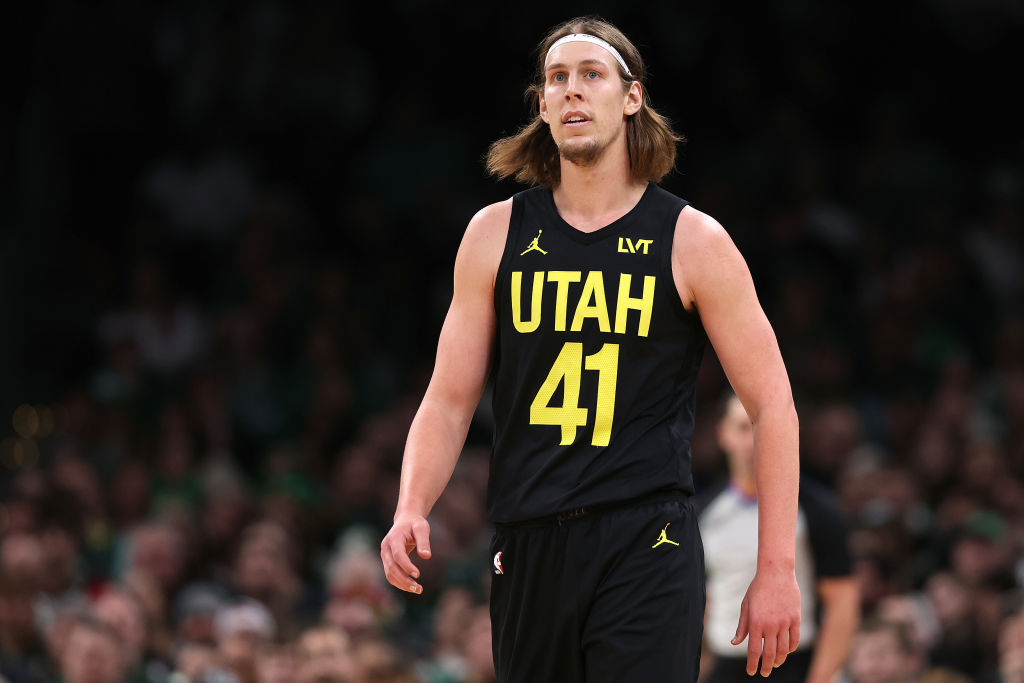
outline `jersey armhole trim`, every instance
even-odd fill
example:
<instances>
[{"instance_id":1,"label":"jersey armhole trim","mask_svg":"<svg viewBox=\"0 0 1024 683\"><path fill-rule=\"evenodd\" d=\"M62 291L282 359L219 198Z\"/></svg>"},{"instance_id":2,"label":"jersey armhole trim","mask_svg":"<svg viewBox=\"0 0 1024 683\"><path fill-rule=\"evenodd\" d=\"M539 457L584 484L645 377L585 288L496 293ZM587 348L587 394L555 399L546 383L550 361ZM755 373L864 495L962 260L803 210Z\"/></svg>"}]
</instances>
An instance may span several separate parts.
<instances>
[{"instance_id":1,"label":"jersey armhole trim","mask_svg":"<svg viewBox=\"0 0 1024 683\"><path fill-rule=\"evenodd\" d=\"M670 208L666 217L666 241L669 247L664 250L661 261L661 270L671 289L672 307L679 319L689 323L693 323L699 320L699 315L686 310L680 297L675 281L672 268L672 256L678 218L681 213L690 203L684 199L678 199L678 203Z\"/></svg>"},{"instance_id":2,"label":"jersey armhole trim","mask_svg":"<svg viewBox=\"0 0 1024 683\"><path fill-rule=\"evenodd\" d=\"M506 240L494 282L493 303L499 326L501 319L501 300L498 293L504 291L510 267L512 246L518 242L518 235L525 202L524 192L520 192L513 195L512 200L512 206Z\"/></svg>"}]
</instances>

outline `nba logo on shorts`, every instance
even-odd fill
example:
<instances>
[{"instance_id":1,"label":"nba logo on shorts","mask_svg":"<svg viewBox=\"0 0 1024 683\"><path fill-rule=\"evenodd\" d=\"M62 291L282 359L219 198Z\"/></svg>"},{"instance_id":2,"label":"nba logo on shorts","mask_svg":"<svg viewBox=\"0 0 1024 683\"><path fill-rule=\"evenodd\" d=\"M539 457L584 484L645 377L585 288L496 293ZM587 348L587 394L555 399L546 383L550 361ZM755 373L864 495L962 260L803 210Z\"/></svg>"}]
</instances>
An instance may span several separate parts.
<instances>
[{"instance_id":1,"label":"nba logo on shorts","mask_svg":"<svg viewBox=\"0 0 1024 683\"><path fill-rule=\"evenodd\" d=\"M495 554L493 561L494 571L495 574L504 574L503 570L501 558L502 558L502 552L500 551Z\"/></svg>"}]
</instances>

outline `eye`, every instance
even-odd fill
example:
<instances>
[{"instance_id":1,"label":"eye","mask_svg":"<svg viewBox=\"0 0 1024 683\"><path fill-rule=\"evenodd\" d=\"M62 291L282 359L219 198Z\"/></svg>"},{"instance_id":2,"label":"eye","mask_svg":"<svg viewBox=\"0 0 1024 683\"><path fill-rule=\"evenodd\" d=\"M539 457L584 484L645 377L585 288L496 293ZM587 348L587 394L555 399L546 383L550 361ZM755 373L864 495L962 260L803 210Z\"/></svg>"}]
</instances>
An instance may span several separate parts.
<instances>
[{"instance_id":1,"label":"eye","mask_svg":"<svg viewBox=\"0 0 1024 683\"><path fill-rule=\"evenodd\" d=\"M565 78L565 74L561 72L557 72L552 75L552 80L556 82L560 82L564 80Z\"/></svg>"},{"instance_id":2,"label":"eye","mask_svg":"<svg viewBox=\"0 0 1024 683\"><path fill-rule=\"evenodd\" d=\"M587 74L586 74L588 78L595 78L599 77L599 76L598 72L592 70L592 71L587 72Z\"/></svg>"}]
</instances>

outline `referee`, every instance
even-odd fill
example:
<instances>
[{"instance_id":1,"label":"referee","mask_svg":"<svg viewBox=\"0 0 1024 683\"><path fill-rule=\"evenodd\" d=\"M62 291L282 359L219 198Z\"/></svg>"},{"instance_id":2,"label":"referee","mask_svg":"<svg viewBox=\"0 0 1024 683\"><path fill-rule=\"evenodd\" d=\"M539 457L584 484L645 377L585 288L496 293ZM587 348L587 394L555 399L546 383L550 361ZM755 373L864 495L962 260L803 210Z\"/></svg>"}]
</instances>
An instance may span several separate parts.
<instances>
[{"instance_id":1,"label":"referee","mask_svg":"<svg viewBox=\"0 0 1024 683\"><path fill-rule=\"evenodd\" d=\"M708 683L728 683L748 680L745 651L731 642L738 613L733 595L743 590L755 573L758 538L758 501L754 467L754 449L751 423L740 401L731 393L725 398L717 426L718 445L728 458L729 481L703 493L695 500L704 543L708 600L705 637L708 647L717 657ZM859 618L859 595L848 549L848 533L835 495L809 478L801 478L796 535L796 575L802 598L801 640L798 648L772 676L773 680L797 683L828 683L844 665Z\"/></svg>"}]
</instances>

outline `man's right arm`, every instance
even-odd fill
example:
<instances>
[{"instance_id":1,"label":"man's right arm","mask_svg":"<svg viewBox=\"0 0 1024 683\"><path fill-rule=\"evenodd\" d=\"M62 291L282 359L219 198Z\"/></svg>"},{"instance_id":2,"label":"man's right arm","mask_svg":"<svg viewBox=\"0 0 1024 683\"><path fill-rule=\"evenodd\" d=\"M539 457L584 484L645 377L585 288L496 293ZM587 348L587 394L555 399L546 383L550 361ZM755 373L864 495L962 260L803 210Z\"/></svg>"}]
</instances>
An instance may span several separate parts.
<instances>
[{"instance_id":1,"label":"man's right arm","mask_svg":"<svg viewBox=\"0 0 1024 683\"><path fill-rule=\"evenodd\" d=\"M389 582L403 590L418 593L423 589L415 580L420 574L408 555L414 547L424 560L430 557L428 515L450 478L465 441L469 426L490 372L497 326L494 304L494 282L504 247L511 213L511 199L489 206L477 213L469 223L456 257L453 298L441 331L433 374L423 400L410 428L403 460L399 498L393 526L381 543L381 558Z\"/></svg>"}]
</instances>

